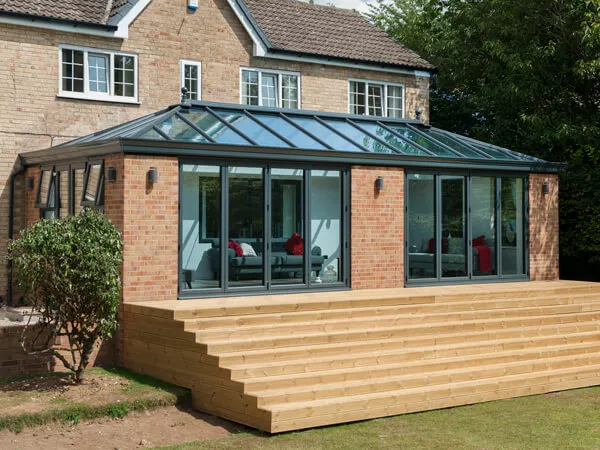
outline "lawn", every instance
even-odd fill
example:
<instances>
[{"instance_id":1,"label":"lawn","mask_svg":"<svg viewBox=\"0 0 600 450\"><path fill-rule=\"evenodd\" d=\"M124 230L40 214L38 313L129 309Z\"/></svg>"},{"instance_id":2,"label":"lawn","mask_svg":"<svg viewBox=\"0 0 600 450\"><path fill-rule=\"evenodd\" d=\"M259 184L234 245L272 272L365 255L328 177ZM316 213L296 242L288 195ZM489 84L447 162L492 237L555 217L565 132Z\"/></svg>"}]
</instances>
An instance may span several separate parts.
<instances>
[{"instance_id":1,"label":"lawn","mask_svg":"<svg viewBox=\"0 0 600 450\"><path fill-rule=\"evenodd\" d=\"M137 374L121 368L91 368L86 371L86 382L81 385L75 384L68 373L54 373L41 376L29 376L0 380L0 430L5 429L18 432L26 427L37 426L56 421L71 424L77 424L82 420L103 417L121 418L127 415L129 411L142 410L177 404L181 399L189 395L189 391L157 380L147 376Z\"/></svg>"},{"instance_id":2,"label":"lawn","mask_svg":"<svg viewBox=\"0 0 600 450\"><path fill-rule=\"evenodd\" d=\"M260 433L250 433L236 434L223 438L162 448L171 450L230 449L372 449L425 448L429 449L470 448L501 449L600 448L600 386L543 395L525 397L380 419L350 424L270 436Z\"/></svg>"}]
</instances>

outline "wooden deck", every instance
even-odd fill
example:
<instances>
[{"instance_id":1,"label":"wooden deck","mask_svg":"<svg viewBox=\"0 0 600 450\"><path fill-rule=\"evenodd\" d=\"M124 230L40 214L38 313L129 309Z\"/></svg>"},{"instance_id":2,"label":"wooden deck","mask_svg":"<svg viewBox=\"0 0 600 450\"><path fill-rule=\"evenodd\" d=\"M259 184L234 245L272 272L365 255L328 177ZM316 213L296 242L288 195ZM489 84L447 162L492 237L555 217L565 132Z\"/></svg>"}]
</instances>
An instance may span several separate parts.
<instances>
[{"instance_id":1,"label":"wooden deck","mask_svg":"<svg viewBox=\"0 0 600 450\"><path fill-rule=\"evenodd\" d=\"M124 327L124 358L126 367L191 389L195 408L272 433L547 392L600 384L600 284L556 281L319 293L277 295L125 304Z\"/></svg>"}]
</instances>

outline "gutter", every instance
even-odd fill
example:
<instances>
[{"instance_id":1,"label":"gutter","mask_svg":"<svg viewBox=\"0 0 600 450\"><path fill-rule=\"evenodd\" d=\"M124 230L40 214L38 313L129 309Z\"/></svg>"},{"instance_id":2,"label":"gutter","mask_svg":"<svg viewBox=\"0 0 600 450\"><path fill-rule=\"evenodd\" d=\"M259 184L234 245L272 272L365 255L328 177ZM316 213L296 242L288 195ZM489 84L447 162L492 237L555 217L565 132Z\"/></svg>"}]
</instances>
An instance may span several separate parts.
<instances>
[{"instance_id":1,"label":"gutter","mask_svg":"<svg viewBox=\"0 0 600 450\"><path fill-rule=\"evenodd\" d=\"M20 169L12 172L10 176L9 206L9 219L8 236L9 240L12 240L14 236L14 201L15 179L18 176L25 173L25 166ZM13 306L13 283L12 266L12 262L9 258L8 263L8 276L7 299L7 306Z\"/></svg>"},{"instance_id":2,"label":"gutter","mask_svg":"<svg viewBox=\"0 0 600 450\"><path fill-rule=\"evenodd\" d=\"M101 24L93 22L80 21L68 19L56 18L32 14L20 13L9 11L0 11L0 16L5 16L28 20L32 22L40 22L53 23L75 27L88 27L101 29L113 32L118 30L118 26L110 24Z\"/></svg>"}]
</instances>

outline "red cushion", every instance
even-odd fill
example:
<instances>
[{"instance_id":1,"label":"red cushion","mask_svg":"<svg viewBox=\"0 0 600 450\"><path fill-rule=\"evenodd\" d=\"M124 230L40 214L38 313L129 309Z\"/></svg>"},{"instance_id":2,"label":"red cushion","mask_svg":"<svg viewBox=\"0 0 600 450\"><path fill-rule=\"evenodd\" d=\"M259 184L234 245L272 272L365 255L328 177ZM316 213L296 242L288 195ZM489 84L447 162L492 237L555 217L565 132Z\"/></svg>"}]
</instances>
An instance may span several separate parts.
<instances>
[{"instance_id":1,"label":"red cushion","mask_svg":"<svg viewBox=\"0 0 600 450\"><path fill-rule=\"evenodd\" d=\"M448 252L449 243L448 238L442 238L442 253L447 254ZM428 253L434 253L435 251L435 240L436 239L432 238L428 241Z\"/></svg>"},{"instance_id":2,"label":"red cushion","mask_svg":"<svg viewBox=\"0 0 600 450\"><path fill-rule=\"evenodd\" d=\"M485 235L482 235L475 238L473 238L472 243L473 246L481 246L485 245Z\"/></svg>"},{"instance_id":3,"label":"red cushion","mask_svg":"<svg viewBox=\"0 0 600 450\"><path fill-rule=\"evenodd\" d=\"M301 236L297 233L293 233L284 245L285 248L289 254L296 255L303 255L303 240Z\"/></svg>"},{"instance_id":4,"label":"red cushion","mask_svg":"<svg viewBox=\"0 0 600 450\"><path fill-rule=\"evenodd\" d=\"M228 244L228 248L234 249L235 253L236 253L236 257L240 257L243 256L243 250L240 244L233 240L229 240Z\"/></svg>"}]
</instances>

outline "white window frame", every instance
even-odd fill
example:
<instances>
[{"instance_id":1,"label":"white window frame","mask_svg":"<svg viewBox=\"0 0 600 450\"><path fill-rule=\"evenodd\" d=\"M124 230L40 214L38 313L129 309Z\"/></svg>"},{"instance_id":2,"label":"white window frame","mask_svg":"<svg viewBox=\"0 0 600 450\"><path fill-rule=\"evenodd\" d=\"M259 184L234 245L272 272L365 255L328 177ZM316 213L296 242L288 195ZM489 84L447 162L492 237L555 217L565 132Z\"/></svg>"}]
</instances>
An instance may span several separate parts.
<instances>
[{"instance_id":1,"label":"white window frame","mask_svg":"<svg viewBox=\"0 0 600 450\"><path fill-rule=\"evenodd\" d=\"M109 102L124 103L138 103L139 74L138 65L138 55L134 53L125 52L69 45L59 45L58 72L58 97ZM80 51L84 53L84 92L65 91L62 87L63 75L63 50L69 50ZM134 61L134 97L119 96L114 94L114 62L115 56L122 56L133 57ZM109 66L107 70L108 74L108 93L90 91L89 86L89 77L88 54L106 55L108 58Z\"/></svg>"},{"instance_id":2,"label":"white window frame","mask_svg":"<svg viewBox=\"0 0 600 450\"><path fill-rule=\"evenodd\" d=\"M401 118L405 118L405 106L406 102L405 85L401 83L388 82L382 81L370 80L354 78L349 78L347 86L348 113L353 114L351 111L351 83L354 82L365 83L365 114L363 115L369 116L369 100L368 89L370 84L383 86L383 95L382 102L383 116L372 116L375 117L388 117L388 87L400 87L402 91L402 114Z\"/></svg>"},{"instance_id":3,"label":"white window frame","mask_svg":"<svg viewBox=\"0 0 600 450\"><path fill-rule=\"evenodd\" d=\"M202 101L202 65L200 61L181 59L180 62L180 99L182 96L181 88L182 90L185 85L185 65L193 66L197 66L198 80L198 87L197 98L191 100L196 101Z\"/></svg>"},{"instance_id":4,"label":"white window frame","mask_svg":"<svg viewBox=\"0 0 600 450\"><path fill-rule=\"evenodd\" d=\"M278 89L278 103L277 108L283 108L283 97L282 76L287 75L296 76L298 81L297 100L298 109L302 109L301 98L301 72L274 70L261 68L240 67L239 80L240 104L243 104L243 71L258 72L258 106L263 106L262 95L262 73L277 75ZM246 106L252 106L251 104Z\"/></svg>"}]
</instances>

